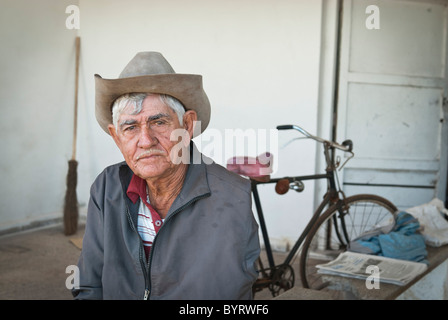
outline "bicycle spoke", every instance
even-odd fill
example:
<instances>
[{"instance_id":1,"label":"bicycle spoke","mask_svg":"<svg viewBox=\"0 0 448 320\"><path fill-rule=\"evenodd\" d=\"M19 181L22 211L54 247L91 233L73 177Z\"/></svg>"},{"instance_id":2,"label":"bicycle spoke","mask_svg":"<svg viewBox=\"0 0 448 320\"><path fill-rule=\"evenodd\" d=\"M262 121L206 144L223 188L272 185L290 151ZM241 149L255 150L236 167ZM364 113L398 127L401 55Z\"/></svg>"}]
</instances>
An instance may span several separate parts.
<instances>
[{"instance_id":1,"label":"bicycle spoke","mask_svg":"<svg viewBox=\"0 0 448 320\"><path fill-rule=\"evenodd\" d=\"M325 281L317 271L316 265L325 263L335 258L345 250L350 241L375 227L389 223L393 219L396 208L386 200L380 197L372 195L358 195L346 199L346 207L341 203L333 206L324 213L311 230L303 246L301 257L300 269L303 285L310 288L316 288L321 286L325 286Z\"/></svg>"}]
</instances>

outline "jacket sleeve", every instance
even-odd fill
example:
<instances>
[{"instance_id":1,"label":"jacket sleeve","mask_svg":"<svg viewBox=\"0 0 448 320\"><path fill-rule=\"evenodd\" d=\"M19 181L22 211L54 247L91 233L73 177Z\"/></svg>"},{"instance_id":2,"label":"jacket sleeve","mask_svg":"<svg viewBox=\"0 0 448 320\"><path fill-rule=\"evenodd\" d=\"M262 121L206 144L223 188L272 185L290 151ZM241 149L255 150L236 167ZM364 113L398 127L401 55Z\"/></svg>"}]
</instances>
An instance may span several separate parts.
<instances>
[{"instance_id":1,"label":"jacket sleeve","mask_svg":"<svg viewBox=\"0 0 448 320\"><path fill-rule=\"evenodd\" d=\"M103 224L104 220L102 207L104 196L104 183L100 183L100 176L92 186L90 192L90 198L88 206L86 226L85 234L83 240L83 245L78 264L80 278L79 279L79 288L73 288L72 293L75 298L80 300L89 299L103 299L102 288L102 276L104 251L103 242L104 241L103 232L104 227Z\"/></svg>"},{"instance_id":2,"label":"jacket sleeve","mask_svg":"<svg viewBox=\"0 0 448 320\"><path fill-rule=\"evenodd\" d=\"M256 262L260 254L260 247L259 232L259 227L254 217L252 210L250 205L249 210L248 236L245 248L245 264L247 277L249 278L248 284L249 284L244 295L243 294L243 299L253 299L252 287L254 283L258 277L258 272L256 269ZM251 203L250 199L248 203Z\"/></svg>"}]
</instances>

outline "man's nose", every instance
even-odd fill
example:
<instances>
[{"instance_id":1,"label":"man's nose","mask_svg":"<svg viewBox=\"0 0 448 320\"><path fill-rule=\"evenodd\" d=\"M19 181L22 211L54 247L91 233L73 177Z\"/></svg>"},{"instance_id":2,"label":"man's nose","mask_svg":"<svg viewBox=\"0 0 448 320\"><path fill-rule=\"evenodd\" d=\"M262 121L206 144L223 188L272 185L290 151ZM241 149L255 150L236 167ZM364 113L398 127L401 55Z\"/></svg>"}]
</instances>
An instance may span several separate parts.
<instances>
[{"instance_id":1,"label":"man's nose","mask_svg":"<svg viewBox=\"0 0 448 320\"><path fill-rule=\"evenodd\" d=\"M145 148L147 148L157 144L158 141L154 133L150 128L145 127L141 130L139 139L138 143L138 147Z\"/></svg>"}]
</instances>

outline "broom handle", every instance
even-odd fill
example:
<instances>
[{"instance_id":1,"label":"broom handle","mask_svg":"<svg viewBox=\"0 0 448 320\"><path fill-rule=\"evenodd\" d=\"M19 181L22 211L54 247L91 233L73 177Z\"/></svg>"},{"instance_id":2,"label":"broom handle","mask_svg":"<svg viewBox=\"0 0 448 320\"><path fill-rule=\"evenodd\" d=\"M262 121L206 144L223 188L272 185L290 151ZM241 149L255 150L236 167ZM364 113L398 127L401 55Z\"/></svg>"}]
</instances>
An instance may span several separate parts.
<instances>
[{"instance_id":1,"label":"broom handle","mask_svg":"<svg viewBox=\"0 0 448 320\"><path fill-rule=\"evenodd\" d=\"M72 160L76 160L76 156L77 134L77 125L78 103L78 92L79 72L79 68L80 46L80 37L76 37L76 42L75 40L76 48L76 56L75 77L75 93L74 114L74 124L73 135L72 156Z\"/></svg>"}]
</instances>

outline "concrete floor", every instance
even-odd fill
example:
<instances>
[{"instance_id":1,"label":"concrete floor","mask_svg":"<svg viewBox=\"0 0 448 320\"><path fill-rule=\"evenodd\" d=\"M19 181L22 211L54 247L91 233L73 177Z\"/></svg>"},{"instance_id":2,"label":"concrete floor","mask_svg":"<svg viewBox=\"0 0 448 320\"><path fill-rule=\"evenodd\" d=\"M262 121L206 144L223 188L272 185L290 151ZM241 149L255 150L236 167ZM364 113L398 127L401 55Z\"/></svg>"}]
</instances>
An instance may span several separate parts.
<instances>
[{"instance_id":1,"label":"concrete floor","mask_svg":"<svg viewBox=\"0 0 448 320\"><path fill-rule=\"evenodd\" d=\"M76 235L70 236L64 236L62 225L55 225L0 237L0 300L72 300L72 295L65 285L66 279L70 274L66 272L66 268L71 265L76 265L81 251L71 240L81 240L85 230L84 225L81 224ZM273 298L269 290L265 289L255 295L255 300L268 300ZM284 253L275 253L275 261L280 263ZM300 279L295 279L296 286L301 287ZM296 278L298 273L298 267L294 264Z\"/></svg>"},{"instance_id":2,"label":"concrete floor","mask_svg":"<svg viewBox=\"0 0 448 320\"><path fill-rule=\"evenodd\" d=\"M69 239L82 237L85 228L81 225L76 235L70 236L64 236L62 224L39 229L2 236L0 240L0 300L72 300L72 295L64 284L69 274L65 274L67 266L77 264L80 251Z\"/></svg>"},{"instance_id":3,"label":"concrete floor","mask_svg":"<svg viewBox=\"0 0 448 320\"><path fill-rule=\"evenodd\" d=\"M84 225L81 224L76 235L70 236L64 236L62 225L55 225L29 231L0 236L0 300L72 300L71 292L65 287L66 279L70 274L66 272L66 268L71 265L76 265L81 251L75 240L81 240L84 233ZM293 268L296 276L295 283L295 288L275 298L277 300L346 300L356 299L351 293L337 290L325 291L316 291L302 288L298 273L298 259L294 259ZM269 300L274 299L267 288L255 295L255 300ZM435 256L436 258L440 256L441 262L445 261L448 254L448 245L435 251L443 253ZM280 263L286 254L277 251L274 255L275 262ZM388 287L386 283L382 287L384 292ZM434 258L429 259L434 262ZM264 257L264 251L261 256Z\"/></svg>"}]
</instances>

